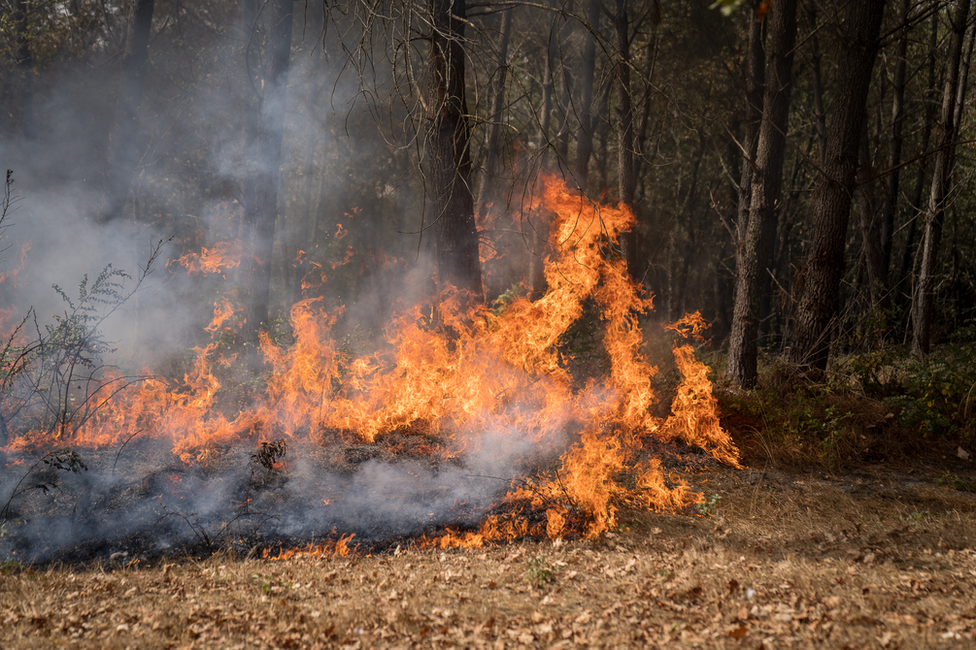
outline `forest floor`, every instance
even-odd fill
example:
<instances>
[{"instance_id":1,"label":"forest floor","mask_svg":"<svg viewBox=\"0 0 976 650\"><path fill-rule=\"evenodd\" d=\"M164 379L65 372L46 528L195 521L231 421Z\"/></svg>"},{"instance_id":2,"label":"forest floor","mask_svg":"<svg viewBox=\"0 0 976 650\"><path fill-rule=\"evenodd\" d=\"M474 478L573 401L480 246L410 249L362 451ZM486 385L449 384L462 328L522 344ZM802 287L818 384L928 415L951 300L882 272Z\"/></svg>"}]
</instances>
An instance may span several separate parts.
<instances>
[{"instance_id":1,"label":"forest floor","mask_svg":"<svg viewBox=\"0 0 976 650\"><path fill-rule=\"evenodd\" d=\"M147 566L122 561L90 567L21 568L0 573L0 645L4 648L250 648L254 647L447 648L692 647L741 648L948 648L976 647L976 474L971 461L936 452L909 462L855 466L840 472L713 468L691 477L691 483L705 494L709 504L694 516L627 512L621 527L594 540L567 542L528 542L474 549L398 549L382 553L295 557L285 560L241 559L225 553L202 559L169 559Z\"/></svg>"}]
</instances>

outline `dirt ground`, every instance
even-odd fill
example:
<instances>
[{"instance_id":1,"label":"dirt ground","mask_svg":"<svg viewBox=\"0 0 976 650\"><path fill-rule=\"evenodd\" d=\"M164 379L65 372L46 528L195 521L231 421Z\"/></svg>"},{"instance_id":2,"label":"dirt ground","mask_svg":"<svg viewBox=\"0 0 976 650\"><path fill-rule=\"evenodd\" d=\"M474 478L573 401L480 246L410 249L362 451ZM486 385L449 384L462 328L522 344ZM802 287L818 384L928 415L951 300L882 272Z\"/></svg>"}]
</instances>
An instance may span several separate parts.
<instances>
[{"instance_id":1,"label":"dirt ground","mask_svg":"<svg viewBox=\"0 0 976 650\"><path fill-rule=\"evenodd\" d=\"M202 560L172 558L149 568L122 558L94 568L7 569L0 577L0 647L7 648L550 648L589 647L824 648L976 648L976 475L969 461L949 459L937 467L918 460L911 466L867 466L838 475L715 468L691 478L711 503L701 515L628 514L625 525L597 540L515 544L476 549L394 549L388 553L322 557L302 556L276 561L218 555Z\"/></svg>"}]
</instances>

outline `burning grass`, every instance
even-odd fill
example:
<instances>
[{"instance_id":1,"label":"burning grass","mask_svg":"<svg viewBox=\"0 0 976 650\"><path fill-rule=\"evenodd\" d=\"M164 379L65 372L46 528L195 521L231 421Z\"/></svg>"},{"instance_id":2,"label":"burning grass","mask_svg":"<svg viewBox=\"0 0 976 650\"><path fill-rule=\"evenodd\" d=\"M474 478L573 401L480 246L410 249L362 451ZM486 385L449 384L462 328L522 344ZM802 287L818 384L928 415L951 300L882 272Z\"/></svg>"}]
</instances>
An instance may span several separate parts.
<instances>
[{"instance_id":1,"label":"burning grass","mask_svg":"<svg viewBox=\"0 0 976 650\"><path fill-rule=\"evenodd\" d=\"M17 543L43 544L46 553L26 556L37 561L58 556L57 545L105 534L159 536L160 520L168 524L161 549L178 542L178 530L207 545L237 524L246 541L271 534L303 539L337 532L370 538L429 533L432 527L450 526L441 546L517 540L592 537L616 527L621 507L680 513L699 504L702 496L645 450L650 443L686 443L731 466L738 466L739 452L719 423L707 371L690 345L705 324L696 313L676 323L673 354L681 375L669 413L661 417L652 381L658 369L643 352L644 335L637 318L652 305L631 281L616 250L619 236L633 225L633 215L623 208L593 204L550 179L542 197L526 209L551 219L551 255L546 261L547 292L540 299L516 298L491 310L448 288L431 302L404 306L385 330L385 343L376 350L352 352L339 344L333 330L342 307L310 295L290 310L290 345L279 345L266 335L260 345L266 372L259 383L234 376L236 366L252 367L228 341L242 324L233 293L216 301L209 345L201 347L181 380L160 378L147 371L139 381L126 381L107 372L92 371L83 387L72 381L76 367L98 366L83 345L71 366L55 365L65 404L56 408L36 390L28 393L6 451L15 460L54 448L71 448L95 457L92 474L66 477L61 500L45 506L20 503ZM590 307L606 363L604 374L583 380L572 373L573 355L562 343ZM221 272L234 266L235 246L217 246L178 259L190 272ZM131 496L127 512L106 518L102 509L117 493ZM320 448L343 454L350 471L322 466ZM93 305L125 295L115 275L108 275L105 296L95 295ZM99 342L91 317L80 321L82 341ZM244 388L246 399L226 400L228 380ZM255 458L271 446L282 451L273 464ZM161 470L180 482L161 483L159 469L175 463L182 468ZM60 417L75 412L71 400L87 404L83 417ZM53 543L45 533L56 519L59 534ZM57 426L36 426L53 412Z\"/></svg>"}]
</instances>

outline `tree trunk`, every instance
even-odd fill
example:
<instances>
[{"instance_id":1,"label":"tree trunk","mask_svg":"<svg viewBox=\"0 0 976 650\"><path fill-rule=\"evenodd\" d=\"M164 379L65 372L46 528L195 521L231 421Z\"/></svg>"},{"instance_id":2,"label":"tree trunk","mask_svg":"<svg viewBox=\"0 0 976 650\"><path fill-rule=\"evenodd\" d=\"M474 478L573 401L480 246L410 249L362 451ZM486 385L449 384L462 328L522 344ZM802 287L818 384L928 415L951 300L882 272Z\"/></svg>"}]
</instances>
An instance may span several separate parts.
<instances>
[{"instance_id":1,"label":"tree trunk","mask_svg":"<svg viewBox=\"0 0 976 650\"><path fill-rule=\"evenodd\" d=\"M637 181L635 163L634 115L632 101L630 73L630 20L627 0L615 0L615 8L613 19L616 41L615 77L617 90L616 105L617 129L618 191L620 203L633 211L635 209L634 198ZM640 264L638 225L623 237L627 266L635 277L640 278L639 262Z\"/></svg>"},{"instance_id":2,"label":"tree trunk","mask_svg":"<svg viewBox=\"0 0 976 650\"><path fill-rule=\"evenodd\" d=\"M737 250L737 277L729 356L729 377L740 386L753 386L757 376L758 339L763 281L771 259L777 216L776 204L781 190L792 85L793 54L797 29L796 0L781 0L771 8L770 51L766 67L762 117L754 162L744 161L751 169L751 191L749 211L746 226L738 225L744 233Z\"/></svg>"},{"instance_id":3,"label":"tree trunk","mask_svg":"<svg viewBox=\"0 0 976 650\"><path fill-rule=\"evenodd\" d=\"M908 43L909 31L908 21L911 10L912 0L902 0L900 19L904 25L895 54L895 69L893 77L892 100L892 125L889 143L888 174L882 215L881 236L882 271L886 281L888 276L891 264L891 254L895 219L900 195L900 168L904 138L903 133Z\"/></svg>"},{"instance_id":4,"label":"tree trunk","mask_svg":"<svg viewBox=\"0 0 976 650\"><path fill-rule=\"evenodd\" d=\"M767 21L763 19L753 18L750 23L748 48L745 75L746 105L744 115L745 128L738 200L737 238L738 242L744 242L748 226L751 201L751 184L763 112L765 55L764 38Z\"/></svg>"},{"instance_id":5,"label":"tree trunk","mask_svg":"<svg viewBox=\"0 0 976 650\"><path fill-rule=\"evenodd\" d=\"M282 143L286 95L291 49L294 0L273 0L268 8L267 61L261 83L254 85L259 95L251 105L246 130L247 149L250 165L244 187L244 241L252 254L241 263L242 293L244 300L245 338L255 344L261 329L269 320L272 261L282 158ZM251 26L251 51L263 51L262 34L256 22L262 17L254 11Z\"/></svg>"},{"instance_id":6,"label":"tree trunk","mask_svg":"<svg viewBox=\"0 0 976 650\"><path fill-rule=\"evenodd\" d=\"M821 176L814 192L814 220L812 240L804 271L803 285L795 315L793 335L789 356L793 362L821 369L826 369L832 337L830 329L837 306L840 283L845 268L844 251L858 165L858 153L865 117L865 107L878 47L878 35L885 4L885 0L862 0L847 5L842 38L840 63L835 91L835 107L828 129Z\"/></svg>"},{"instance_id":7,"label":"tree trunk","mask_svg":"<svg viewBox=\"0 0 976 650\"><path fill-rule=\"evenodd\" d=\"M593 152L593 141L596 118L592 113L592 107L594 95L594 80L596 60L596 41L593 33L589 32L585 35L585 43L582 57L580 87L580 115L581 125L577 141L575 167L575 180L579 188L585 193L588 189L588 174L590 159ZM587 20L591 28L595 31L598 27L600 16L600 0L590 0L588 10Z\"/></svg>"},{"instance_id":8,"label":"tree trunk","mask_svg":"<svg viewBox=\"0 0 976 650\"><path fill-rule=\"evenodd\" d=\"M883 254L881 246L881 224L878 218L879 213L875 181L876 174L871 159L866 127L859 148L859 171L857 186L858 209L862 243L863 256L868 283L868 288L872 311L886 312L889 306L886 278L883 268Z\"/></svg>"},{"instance_id":9,"label":"tree trunk","mask_svg":"<svg viewBox=\"0 0 976 650\"><path fill-rule=\"evenodd\" d=\"M471 179L470 136L465 88L465 64L462 43L466 18L465 0L428 0L432 28L428 58L428 78L425 153L428 166L428 187L433 219L430 228L433 234L438 280L469 294L478 301L483 300L482 278L479 259L478 234L475 223Z\"/></svg>"},{"instance_id":10,"label":"tree trunk","mask_svg":"<svg viewBox=\"0 0 976 650\"><path fill-rule=\"evenodd\" d=\"M148 60L148 52L154 9L154 0L137 0L132 23L127 41L122 73L123 78L116 121L111 131L101 202L97 217L99 222L105 223L121 216L137 169L147 141L141 134L139 119Z\"/></svg>"},{"instance_id":11,"label":"tree trunk","mask_svg":"<svg viewBox=\"0 0 976 650\"><path fill-rule=\"evenodd\" d=\"M928 353L930 347L936 270L942 228L949 189L958 129L958 120L957 104L961 105L963 96L960 92L960 78L963 74L962 67L962 55L970 7L970 0L956 0L952 18L952 31L946 80L937 141L937 150L929 200L925 215L925 228L923 237L922 258L912 312L913 327L912 344L913 353L920 356Z\"/></svg>"}]
</instances>

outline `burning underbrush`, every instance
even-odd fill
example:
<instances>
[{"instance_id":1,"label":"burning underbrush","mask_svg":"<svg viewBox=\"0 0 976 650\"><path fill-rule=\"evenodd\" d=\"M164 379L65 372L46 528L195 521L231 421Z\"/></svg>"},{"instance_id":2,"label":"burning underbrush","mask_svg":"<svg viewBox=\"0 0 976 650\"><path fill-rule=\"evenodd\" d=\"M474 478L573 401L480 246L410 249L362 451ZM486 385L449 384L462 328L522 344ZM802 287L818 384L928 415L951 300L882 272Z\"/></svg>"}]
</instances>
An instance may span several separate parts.
<instances>
[{"instance_id":1,"label":"burning underbrush","mask_svg":"<svg viewBox=\"0 0 976 650\"><path fill-rule=\"evenodd\" d=\"M369 353L352 353L338 345L333 331L340 309L311 296L295 305L290 313L291 341L283 346L265 335L260 349L266 373L245 402L231 409L220 402L222 377L237 357L222 340L242 324L232 298L224 297L215 305L211 344L198 349L193 366L180 380L164 379L148 371L135 380L94 371L65 392L71 403L53 420L42 417L51 404L12 381L1 404L7 436L0 553L39 562L69 553L154 555L175 548L268 548L278 544L340 550L352 543L385 544L404 538L441 546L474 546L529 537L557 539L595 536L615 526L621 506L673 512L692 508L702 500L653 449L689 447L736 467L739 453L719 425L706 367L696 359L690 343L705 325L696 313L675 324L674 358L681 375L669 414L661 418L652 380L658 369L645 356L638 316L652 306L630 281L615 249L619 236L633 225L633 216L626 210L591 203L551 181L542 198L527 209L551 217L551 251L546 266L547 293L536 301L522 297L489 310L450 290L421 305L404 307L385 331L385 343ZM561 342L588 309L597 313L605 366L603 374L583 380L572 372L574 357ZM233 267L212 257L236 250L224 245L180 260L192 272Z\"/></svg>"}]
</instances>

